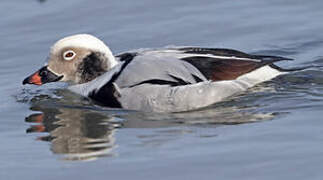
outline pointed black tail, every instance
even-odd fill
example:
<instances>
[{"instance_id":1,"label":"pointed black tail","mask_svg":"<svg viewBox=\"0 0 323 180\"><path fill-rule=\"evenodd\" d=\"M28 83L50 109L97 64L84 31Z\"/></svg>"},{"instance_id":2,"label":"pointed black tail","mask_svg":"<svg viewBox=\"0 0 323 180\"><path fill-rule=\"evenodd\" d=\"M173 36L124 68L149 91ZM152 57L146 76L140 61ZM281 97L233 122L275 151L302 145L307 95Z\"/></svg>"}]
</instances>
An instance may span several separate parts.
<instances>
[{"instance_id":1,"label":"pointed black tail","mask_svg":"<svg viewBox=\"0 0 323 180\"><path fill-rule=\"evenodd\" d=\"M282 68L274 64L270 64L269 66L282 72L292 72L305 70L311 68L318 68L323 67L323 66L319 66L311 65L302 67L298 67L286 69L287 68Z\"/></svg>"}]
</instances>

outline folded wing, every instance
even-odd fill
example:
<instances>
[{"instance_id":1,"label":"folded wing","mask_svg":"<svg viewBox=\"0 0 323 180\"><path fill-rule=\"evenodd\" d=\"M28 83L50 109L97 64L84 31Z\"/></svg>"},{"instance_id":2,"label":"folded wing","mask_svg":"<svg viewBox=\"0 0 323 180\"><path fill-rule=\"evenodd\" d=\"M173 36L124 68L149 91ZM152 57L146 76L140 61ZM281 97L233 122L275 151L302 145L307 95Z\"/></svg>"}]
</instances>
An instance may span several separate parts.
<instances>
[{"instance_id":1,"label":"folded wing","mask_svg":"<svg viewBox=\"0 0 323 180\"><path fill-rule=\"evenodd\" d=\"M183 48L178 50L184 54L188 54L191 56L187 56L181 59L191 64L201 71L202 74L207 78L214 81L229 80L234 80L240 76L253 71L257 69L267 65L271 65L275 62L286 60L292 60L287 58L274 56L250 55L239 51L228 49L221 49L199 48Z\"/></svg>"}]
</instances>

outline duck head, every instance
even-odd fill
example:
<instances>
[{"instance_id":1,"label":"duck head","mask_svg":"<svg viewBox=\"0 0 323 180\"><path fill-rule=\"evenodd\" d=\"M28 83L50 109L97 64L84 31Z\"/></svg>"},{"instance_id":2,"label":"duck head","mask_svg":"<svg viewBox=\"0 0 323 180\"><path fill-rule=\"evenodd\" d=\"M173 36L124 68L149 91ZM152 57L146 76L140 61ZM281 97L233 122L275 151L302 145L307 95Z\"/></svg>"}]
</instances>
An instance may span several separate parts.
<instances>
[{"instance_id":1,"label":"duck head","mask_svg":"<svg viewBox=\"0 0 323 180\"><path fill-rule=\"evenodd\" d=\"M92 35L84 34L80 34L63 38L55 43L52 47L50 51L48 60L48 64L41 68L37 71L25 79L24 78L23 84L28 84L41 85L47 83L60 81L64 82L68 82L72 84L80 84L88 82L92 80L106 72L113 67L118 63L115 59L112 53L108 47L100 40Z\"/></svg>"}]
</instances>

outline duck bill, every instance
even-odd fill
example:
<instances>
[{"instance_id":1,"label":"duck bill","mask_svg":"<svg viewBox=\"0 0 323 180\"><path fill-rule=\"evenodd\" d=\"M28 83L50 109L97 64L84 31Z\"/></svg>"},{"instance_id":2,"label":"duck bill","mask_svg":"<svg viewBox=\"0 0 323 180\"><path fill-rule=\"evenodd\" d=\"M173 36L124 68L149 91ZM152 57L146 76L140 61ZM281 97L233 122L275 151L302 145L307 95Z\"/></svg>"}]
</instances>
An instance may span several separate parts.
<instances>
[{"instance_id":1,"label":"duck bill","mask_svg":"<svg viewBox=\"0 0 323 180\"><path fill-rule=\"evenodd\" d=\"M42 85L46 83L55 82L61 80L63 77L63 75L59 76L49 70L47 66L45 66L33 74L23 80L23 85L27 84Z\"/></svg>"}]
</instances>

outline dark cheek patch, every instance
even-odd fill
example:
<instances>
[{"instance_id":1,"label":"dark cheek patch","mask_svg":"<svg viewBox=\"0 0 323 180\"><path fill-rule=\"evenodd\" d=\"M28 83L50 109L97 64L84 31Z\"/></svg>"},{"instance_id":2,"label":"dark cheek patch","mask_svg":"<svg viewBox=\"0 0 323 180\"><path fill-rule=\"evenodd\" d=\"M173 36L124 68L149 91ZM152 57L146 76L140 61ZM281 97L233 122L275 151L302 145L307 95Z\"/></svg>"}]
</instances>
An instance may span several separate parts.
<instances>
[{"instance_id":1,"label":"dark cheek patch","mask_svg":"<svg viewBox=\"0 0 323 180\"><path fill-rule=\"evenodd\" d=\"M107 71L107 61L104 56L99 54L100 53L93 53L83 59L83 61L79 64L77 72L79 73L81 77L81 82L79 83L85 83L90 81L101 75Z\"/></svg>"}]
</instances>

